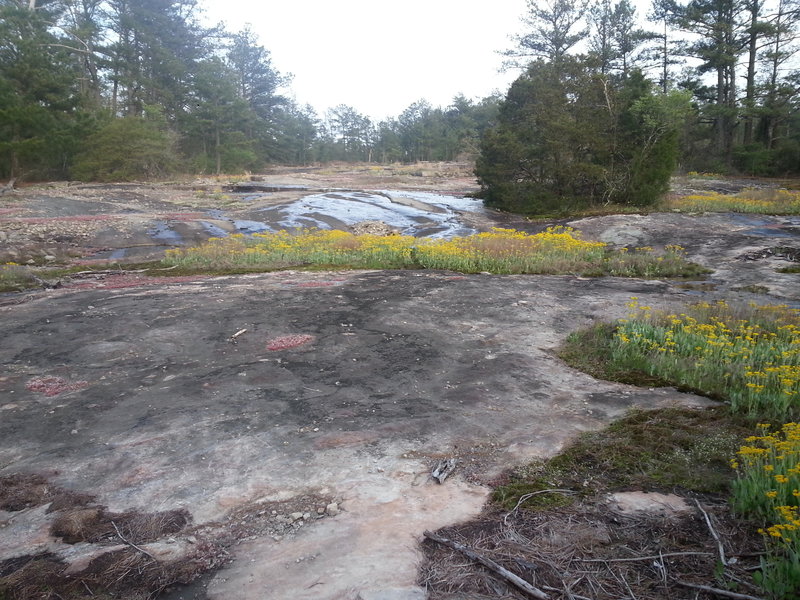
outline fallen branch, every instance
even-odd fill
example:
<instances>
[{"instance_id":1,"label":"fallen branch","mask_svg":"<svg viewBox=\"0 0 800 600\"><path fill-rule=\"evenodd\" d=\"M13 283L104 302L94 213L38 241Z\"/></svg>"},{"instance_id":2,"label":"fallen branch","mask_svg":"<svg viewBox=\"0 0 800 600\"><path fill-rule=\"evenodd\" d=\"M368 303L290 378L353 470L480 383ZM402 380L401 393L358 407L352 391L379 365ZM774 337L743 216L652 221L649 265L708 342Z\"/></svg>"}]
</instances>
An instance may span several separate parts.
<instances>
[{"instance_id":1,"label":"fallen branch","mask_svg":"<svg viewBox=\"0 0 800 600\"><path fill-rule=\"evenodd\" d=\"M698 508L702 513L704 517L709 530L717 544L720 560L723 566L727 566L727 562L723 545L720 538L712 524L708 514L702 507L698 500L695 498L695 502Z\"/></svg>"},{"instance_id":2,"label":"fallen branch","mask_svg":"<svg viewBox=\"0 0 800 600\"><path fill-rule=\"evenodd\" d=\"M678 585L689 588L695 589L719 596L739 600L763 600L762 598L715 588L708 586L690 583L679 580L674 580Z\"/></svg>"},{"instance_id":3,"label":"fallen branch","mask_svg":"<svg viewBox=\"0 0 800 600\"><path fill-rule=\"evenodd\" d=\"M247 328L243 328L238 331L231 336L230 337L228 341L232 343L236 343L237 338L239 337L248 331L248 329Z\"/></svg>"},{"instance_id":4,"label":"fallen branch","mask_svg":"<svg viewBox=\"0 0 800 600\"><path fill-rule=\"evenodd\" d=\"M616 562L628 562L654 560L661 559L665 557L684 556L710 556L714 553L706 552L676 552L674 553L668 553L659 555L640 557L623 558L603 559L585 559L577 558L573 560L584 562L601 562L605 563Z\"/></svg>"},{"instance_id":5,"label":"fallen branch","mask_svg":"<svg viewBox=\"0 0 800 600\"><path fill-rule=\"evenodd\" d=\"M451 548L478 562L500 576L507 581L523 591L540 600L548 600L549 596L542 591L500 565L494 561L459 543L437 535L429 531L425 531L423 535L427 538Z\"/></svg>"},{"instance_id":6,"label":"fallen branch","mask_svg":"<svg viewBox=\"0 0 800 600\"><path fill-rule=\"evenodd\" d=\"M144 554L154 561L158 562L156 558L151 554L147 551L131 542L124 537L117 526L113 520L111 523L114 528L116 532L118 537L126 544Z\"/></svg>"},{"instance_id":7,"label":"fallen branch","mask_svg":"<svg viewBox=\"0 0 800 600\"><path fill-rule=\"evenodd\" d=\"M441 485L449 475L455 470L457 462L455 458L447 458L439 461L435 466L430 475Z\"/></svg>"}]
</instances>

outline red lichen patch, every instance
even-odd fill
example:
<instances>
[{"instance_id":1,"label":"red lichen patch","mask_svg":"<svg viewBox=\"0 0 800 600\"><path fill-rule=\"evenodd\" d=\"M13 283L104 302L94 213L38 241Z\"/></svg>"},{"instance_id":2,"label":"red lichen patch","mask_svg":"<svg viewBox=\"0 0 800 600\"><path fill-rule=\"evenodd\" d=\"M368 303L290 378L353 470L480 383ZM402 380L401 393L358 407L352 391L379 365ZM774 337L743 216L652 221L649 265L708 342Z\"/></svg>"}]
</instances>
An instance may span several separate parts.
<instances>
[{"instance_id":1,"label":"red lichen patch","mask_svg":"<svg viewBox=\"0 0 800 600\"><path fill-rule=\"evenodd\" d=\"M277 337L270 340L267 343L266 349L272 351L276 351L294 348L311 342L314 340L314 336L306 334L296 334Z\"/></svg>"},{"instance_id":2,"label":"red lichen patch","mask_svg":"<svg viewBox=\"0 0 800 600\"><path fill-rule=\"evenodd\" d=\"M334 282L326 281L320 281L318 282L307 282L301 283L296 285L296 287L301 288L308 288L329 287L335 285Z\"/></svg>"},{"instance_id":3,"label":"red lichen patch","mask_svg":"<svg viewBox=\"0 0 800 600\"><path fill-rule=\"evenodd\" d=\"M48 397L56 396L66 392L76 391L84 388L89 385L87 381L79 381L71 382L57 376L43 376L41 377L35 377L29 380L26 385L26 389L30 391L42 394Z\"/></svg>"},{"instance_id":4,"label":"red lichen patch","mask_svg":"<svg viewBox=\"0 0 800 600\"><path fill-rule=\"evenodd\" d=\"M120 215L99 214L97 215L81 215L57 217L38 217L12 218L0 219L7 222L15 222L29 224L44 224L66 222L89 222L115 220L122 218Z\"/></svg>"},{"instance_id":5,"label":"red lichen patch","mask_svg":"<svg viewBox=\"0 0 800 600\"><path fill-rule=\"evenodd\" d=\"M163 213L156 215L156 218L166 220L188 221L198 219L208 218L208 215L200 212L173 212L169 213Z\"/></svg>"},{"instance_id":6,"label":"red lichen patch","mask_svg":"<svg viewBox=\"0 0 800 600\"><path fill-rule=\"evenodd\" d=\"M0 215L5 215L17 212L19 212L20 208L3 208L5 209L0 209Z\"/></svg>"}]
</instances>

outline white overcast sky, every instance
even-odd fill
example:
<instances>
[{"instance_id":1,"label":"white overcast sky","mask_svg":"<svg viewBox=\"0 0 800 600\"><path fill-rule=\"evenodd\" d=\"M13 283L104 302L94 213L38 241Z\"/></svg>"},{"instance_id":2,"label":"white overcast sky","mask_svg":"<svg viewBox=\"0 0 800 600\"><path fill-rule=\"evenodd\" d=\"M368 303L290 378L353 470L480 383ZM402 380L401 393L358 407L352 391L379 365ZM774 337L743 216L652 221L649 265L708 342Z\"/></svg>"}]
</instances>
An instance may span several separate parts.
<instances>
[{"instance_id":1,"label":"white overcast sky","mask_svg":"<svg viewBox=\"0 0 800 600\"><path fill-rule=\"evenodd\" d=\"M497 89L504 93L516 75L512 73L497 73L503 59L497 52L513 46L508 36L521 31L520 17L525 13L526 0L471 1L467 0L404 0L400 2L372 0L202 0L208 19L213 22L225 21L229 31L238 31L248 22L259 36L261 44L271 52L274 66L282 72L294 74L291 90L299 104L311 104L321 117L326 109L341 104L346 104L377 121L398 114L415 101L425 98L435 106L447 106L458 92L472 98L485 97Z\"/></svg>"}]
</instances>

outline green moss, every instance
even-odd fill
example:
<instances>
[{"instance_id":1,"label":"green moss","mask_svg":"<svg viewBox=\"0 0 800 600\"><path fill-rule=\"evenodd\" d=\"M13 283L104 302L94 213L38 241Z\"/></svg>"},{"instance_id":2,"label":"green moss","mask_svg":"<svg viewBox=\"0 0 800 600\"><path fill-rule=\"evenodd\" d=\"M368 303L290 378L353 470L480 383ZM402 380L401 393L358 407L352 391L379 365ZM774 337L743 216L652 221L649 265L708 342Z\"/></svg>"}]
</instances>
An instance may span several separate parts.
<instances>
[{"instance_id":1,"label":"green moss","mask_svg":"<svg viewBox=\"0 0 800 600\"><path fill-rule=\"evenodd\" d=\"M532 463L513 472L509 483L496 489L492 498L508 510L513 509L521 497L532 492L550 489L572 490L572 495L554 492L533 496L522 505L527 509L566 505L581 496L630 489L650 491L690 490L698 493L728 494L732 477L729 461L750 429L740 420L728 414L726 409L720 407L709 409L672 408L647 411L635 411L601 431L584 434L557 456L549 460Z\"/></svg>"}]
</instances>

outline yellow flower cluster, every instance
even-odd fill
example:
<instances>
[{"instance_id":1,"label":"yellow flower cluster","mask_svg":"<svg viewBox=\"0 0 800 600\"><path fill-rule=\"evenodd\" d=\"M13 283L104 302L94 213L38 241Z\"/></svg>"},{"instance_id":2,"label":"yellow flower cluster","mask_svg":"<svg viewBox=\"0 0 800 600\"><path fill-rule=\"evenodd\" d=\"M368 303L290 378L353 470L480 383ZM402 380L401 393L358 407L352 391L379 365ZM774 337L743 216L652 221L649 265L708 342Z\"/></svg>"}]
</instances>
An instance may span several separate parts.
<instances>
[{"instance_id":1,"label":"yellow flower cluster","mask_svg":"<svg viewBox=\"0 0 800 600\"><path fill-rule=\"evenodd\" d=\"M800 518L797 513L800 500L800 424L793 422L783 425L779 431L772 432L770 424L758 424L759 434L746 438L747 445L742 446L737 453L738 459L730 463L737 472L737 478L734 484L734 504L739 512L760 516L773 525L758 531L779 541L795 551L800 551Z\"/></svg>"},{"instance_id":2,"label":"yellow flower cluster","mask_svg":"<svg viewBox=\"0 0 800 600\"><path fill-rule=\"evenodd\" d=\"M358 268L429 268L467 272L489 272L503 274L541 273L554 274L572 273L609 274L627 276L678 276L696 270L696 266L686 262L679 246L669 246L663 256L657 256L649 246L629 253L611 251L605 243L581 240L579 232L567 227L551 227L540 233L530 234L510 229L495 228L488 232L450 239L420 238L398 235L389 236L359 235L337 230L306 229L293 232L284 231L246 236L238 234L223 238L213 238L199 247L167 251L165 263L194 268L223 268L252 267L277 268L288 265L309 264Z\"/></svg>"},{"instance_id":3,"label":"yellow flower cluster","mask_svg":"<svg viewBox=\"0 0 800 600\"><path fill-rule=\"evenodd\" d=\"M693 194L678 198L671 199L668 203L668 208L689 212L730 212L776 214L800 214L800 192L782 189L778 190L746 190L734 195L728 195L710 191L698 194Z\"/></svg>"},{"instance_id":4,"label":"yellow flower cluster","mask_svg":"<svg viewBox=\"0 0 800 600\"><path fill-rule=\"evenodd\" d=\"M634 297L627 306L631 311L629 318L619 322L616 332L616 339L619 345L618 358L640 354L649 358L652 373L705 391L727 396L735 409L754 414L769 414L778 418L800 411L800 312L782 305L759 306L751 305L745 309L733 308L723 301L714 304L702 303L695 305L687 312L678 314L665 314L643 305Z\"/></svg>"}]
</instances>

